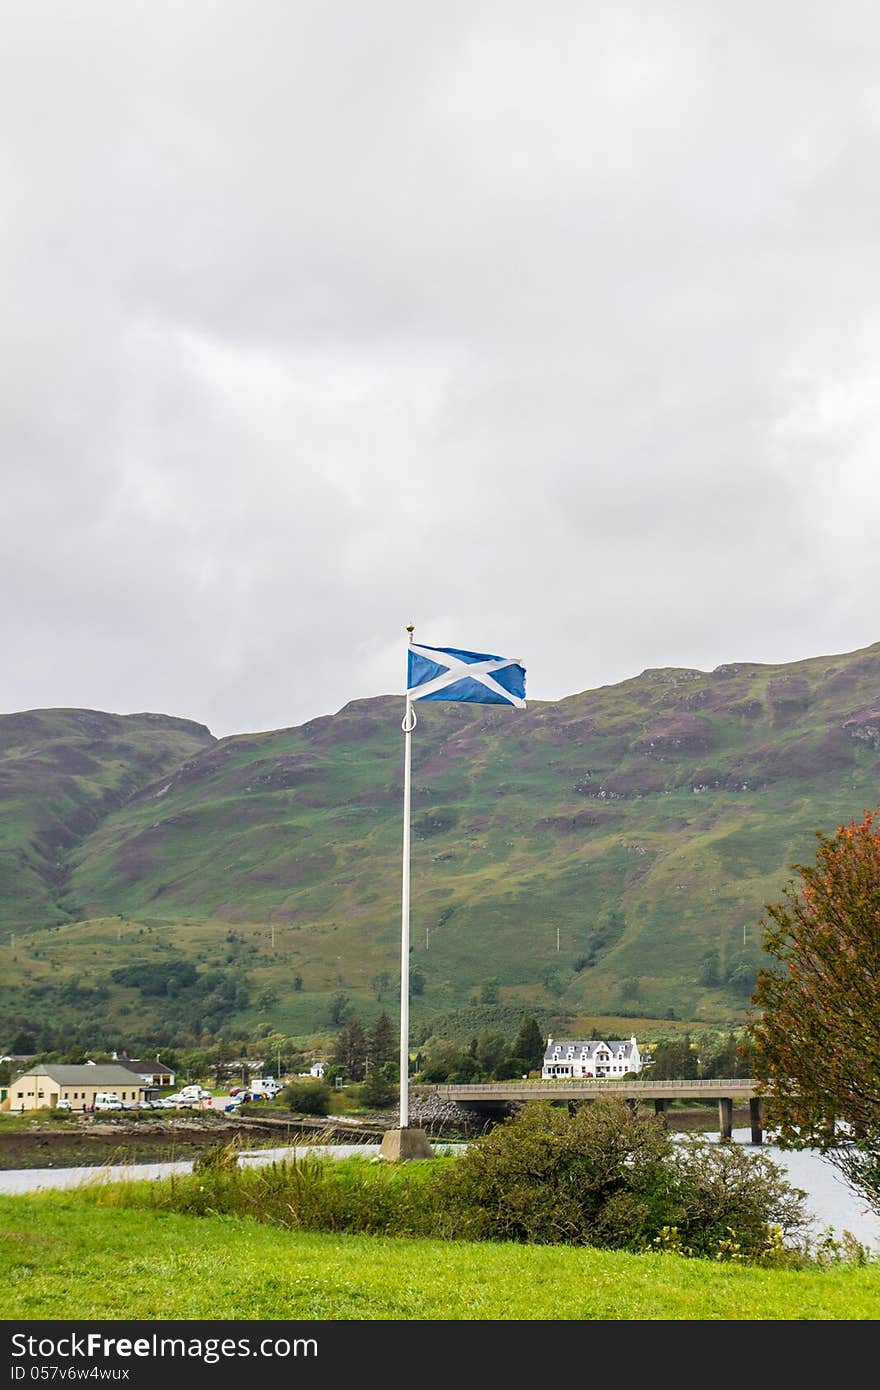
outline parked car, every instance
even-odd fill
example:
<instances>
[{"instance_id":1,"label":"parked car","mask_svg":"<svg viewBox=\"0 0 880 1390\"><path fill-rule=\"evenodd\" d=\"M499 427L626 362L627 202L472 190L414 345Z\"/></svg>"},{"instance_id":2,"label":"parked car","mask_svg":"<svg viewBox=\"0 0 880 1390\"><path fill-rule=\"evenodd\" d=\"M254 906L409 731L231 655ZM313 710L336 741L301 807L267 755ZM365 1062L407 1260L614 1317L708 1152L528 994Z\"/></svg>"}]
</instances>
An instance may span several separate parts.
<instances>
[{"instance_id":1,"label":"parked car","mask_svg":"<svg viewBox=\"0 0 880 1390\"><path fill-rule=\"evenodd\" d=\"M62 1098L57 1101L55 1108L59 1110L67 1111L71 1111L71 1104L69 1099L65 1098Z\"/></svg>"},{"instance_id":2,"label":"parked car","mask_svg":"<svg viewBox=\"0 0 880 1390\"><path fill-rule=\"evenodd\" d=\"M197 1084L191 1084L183 1087L180 1092L171 1097L181 1106L196 1106L207 1100L211 1099L211 1092Z\"/></svg>"}]
</instances>

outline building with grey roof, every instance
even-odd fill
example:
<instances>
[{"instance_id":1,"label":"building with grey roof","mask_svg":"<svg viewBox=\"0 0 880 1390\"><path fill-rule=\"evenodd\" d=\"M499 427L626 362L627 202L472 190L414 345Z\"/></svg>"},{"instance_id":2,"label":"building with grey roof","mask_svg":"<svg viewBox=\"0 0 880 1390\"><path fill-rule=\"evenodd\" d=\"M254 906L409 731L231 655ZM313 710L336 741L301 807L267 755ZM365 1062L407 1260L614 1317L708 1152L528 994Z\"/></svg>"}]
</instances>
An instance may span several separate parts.
<instances>
[{"instance_id":1,"label":"building with grey roof","mask_svg":"<svg viewBox=\"0 0 880 1390\"><path fill-rule=\"evenodd\" d=\"M142 1079L125 1067L117 1064L88 1064L83 1065L39 1064L20 1074L10 1082L4 1108L17 1112L58 1106L60 1099L69 1102L71 1110L91 1110L94 1106L95 1096L101 1092L113 1092L122 1101L137 1101L143 1098L146 1087Z\"/></svg>"}]
</instances>

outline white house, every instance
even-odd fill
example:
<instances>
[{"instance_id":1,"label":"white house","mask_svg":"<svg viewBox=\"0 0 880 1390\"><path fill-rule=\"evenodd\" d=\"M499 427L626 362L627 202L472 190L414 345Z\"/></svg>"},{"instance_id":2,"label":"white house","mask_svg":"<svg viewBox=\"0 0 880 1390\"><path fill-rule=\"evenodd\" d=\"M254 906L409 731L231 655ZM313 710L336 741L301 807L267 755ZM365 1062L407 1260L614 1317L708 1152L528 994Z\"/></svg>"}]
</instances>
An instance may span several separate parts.
<instances>
[{"instance_id":1,"label":"white house","mask_svg":"<svg viewBox=\"0 0 880 1390\"><path fill-rule=\"evenodd\" d=\"M643 1064L635 1036L627 1040L604 1041L600 1040L554 1040L551 1036L547 1041L542 1070L542 1079L577 1079L619 1077L641 1071Z\"/></svg>"},{"instance_id":2,"label":"white house","mask_svg":"<svg viewBox=\"0 0 880 1390\"><path fill-rule=\"evenodd\" d=\"M317 1079L323 1078L325 1072L326 1066L325 1062L317 1061L310 1067L309 1074L310 1076Z\"/></svg>"}]
</instances>

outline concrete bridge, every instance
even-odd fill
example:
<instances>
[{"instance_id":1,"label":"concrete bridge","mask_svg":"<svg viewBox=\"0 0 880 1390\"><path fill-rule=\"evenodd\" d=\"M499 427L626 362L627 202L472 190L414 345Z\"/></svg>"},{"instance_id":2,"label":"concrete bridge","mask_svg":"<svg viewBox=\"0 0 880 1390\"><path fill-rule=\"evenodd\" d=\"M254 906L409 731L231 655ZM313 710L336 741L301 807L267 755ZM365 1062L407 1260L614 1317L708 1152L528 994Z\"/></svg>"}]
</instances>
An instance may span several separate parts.
<instances>
[{"instance_id":1,"label":"concrete bridge","mask_svg":"<svg viewBox=\"0 0 880 1390\"><path fill-rule=\"evenodd\" d=\"M754 1080L747 1078L684 1080L642 1080L627 1077L607 1080L558 1080L505 1081L470 1084L440 1084L411 1086L411 1095L434 1095L477 1110L532 1101L563 1101L572 1104L587 1103L599 1097L617 1096L633 1106L641 1102L652 1101L656 1113L663 1114L673 1100L717 1100L720 1139L731 1139L734 1102L749 1102L751 1142L757 1146L763 1143L763 1105Z\"/></svg>"}]
</instances>

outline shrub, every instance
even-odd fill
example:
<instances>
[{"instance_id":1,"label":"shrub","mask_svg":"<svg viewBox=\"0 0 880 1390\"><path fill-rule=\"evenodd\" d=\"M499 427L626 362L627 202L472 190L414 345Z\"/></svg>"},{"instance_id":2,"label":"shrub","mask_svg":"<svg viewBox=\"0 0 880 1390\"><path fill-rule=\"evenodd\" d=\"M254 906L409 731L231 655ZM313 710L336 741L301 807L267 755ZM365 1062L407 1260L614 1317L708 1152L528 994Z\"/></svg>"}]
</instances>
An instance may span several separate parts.
<instances>
[{"instance_id":1,"label":"shrub","mask_svg":"<svg viewBox=\"0 0 880 1390\"><path fill-rule=\"evenodd\" d=\"M280 1100L287 1107L296 1113L311 1115L326 1116L329 1112L331 1093L329 1086L322 1081L296 1081L288 1084L280 1094Z\"/></svg>"},{"instance_id":2,"label":"shrub","mask_svg":"<svg viewBox=\"0 0 880 1390\"><path fill-rule=\"evenodd\" d=\"M807 1226L804 1210L805 1193L789 1184L778 1166L765 1153L752 1154L736 1144L709 1142L696 1136L686 1136L675 1148L676 1217L675 1223L694 1254L716 1256L720 1245L735 1232L735 1239L744 1253L751 1256L761 1253L766 1246L771 1229L775 1227L790 1236Z\"/></svg>"},{"instance_id":3,"label":"shrub","mask_svg":"<svg viewBox=\"0 0 880 1390\"><path fill-rule=\"evenodd\" d=\"M693 1138L681 1144L672 1140L659 1116L640 1116L618 1098L607 1097L582 1106L573 1114L545 1103L534 1103L478 1140L439 1177L439 1199L461 1235L476 1239L507 1239L543 1243L564 1243L628 1249L669 1248L670 1231L682 1252L728 1258L759 1258L775 1247L774 1228L790 1234L805 1225L802 1191L790 1187L779 1168L766 1155L752 1156L739 1147Z\"/></svg>"},{"instance_id":4,"label":"shrub","mask_svg":"<svg viewBox=\"0 0 880 1390\"><path fill-rule=\"evenodd\" d=\"M581 1107L572 1115L547 1103L533 1103L479 1139L443 1173L441 1184L447 1204L459 1213L463 1234L473 1238L636 1247L664 1223L669 1179L666 1165L673 1145L659 1117L640 1118L619 1100L604 1098Z\"/></svg>"}]
</instances>

